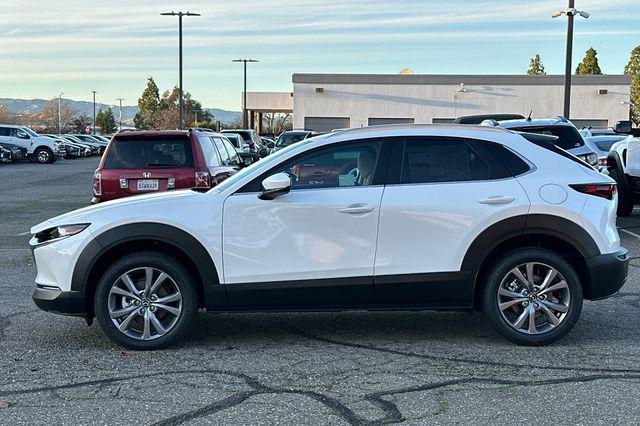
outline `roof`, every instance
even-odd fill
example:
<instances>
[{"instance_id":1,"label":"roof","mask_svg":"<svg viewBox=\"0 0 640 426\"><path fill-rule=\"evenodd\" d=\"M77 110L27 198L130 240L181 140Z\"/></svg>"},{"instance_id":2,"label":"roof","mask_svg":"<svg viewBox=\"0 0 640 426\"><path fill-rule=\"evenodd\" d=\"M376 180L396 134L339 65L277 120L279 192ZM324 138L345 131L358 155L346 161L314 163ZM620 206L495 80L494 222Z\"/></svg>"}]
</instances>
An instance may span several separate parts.
<instances>
[{"instance_id":1,"label":"roof","mask_svg":"<svg viewBox=\"0 0 640 426\"><path fill-rule=\"evenodd\" d=\"M552 126L574 126L570 122L561 118L540 118L528 120L526 119L510 120L498 121L498 126L507 129L512 128L529 127Z\"/></svg>"},{"instance_id":2,"label":"roof","mask_svg":"<svg viewBox=\"0 0 640 426\"><path fill-rule=\"evenodd\" d=\"M519 75L433 75L425 74L421 75L375 74L313 74L297 73L292 76L293 83L322 84L391 84L436 85L458 85L462 83L466 85L564 85L564 75L545 75L541 76ZM631 77L627 75L577 75L572 77L572 85L612 85L631 86Z\"/></svg>"}]
</instances>

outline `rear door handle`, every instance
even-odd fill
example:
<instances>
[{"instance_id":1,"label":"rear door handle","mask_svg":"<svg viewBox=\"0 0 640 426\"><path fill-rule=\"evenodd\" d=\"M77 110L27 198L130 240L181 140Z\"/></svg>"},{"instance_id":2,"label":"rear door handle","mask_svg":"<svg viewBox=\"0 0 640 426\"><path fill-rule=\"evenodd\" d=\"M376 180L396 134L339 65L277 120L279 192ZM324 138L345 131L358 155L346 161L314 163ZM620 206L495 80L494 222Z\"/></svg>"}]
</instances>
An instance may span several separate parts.
<instances>
[{"instance_id":1,"label":"rear door handle","mask_svg":"<svg viewBox=\"0 0 640 426\"><path fill-rule=\"evenodd\" d=\"M514 197L510 196L494 196L484 199L477 201L482 204L493 205L508 204L514 201L515 199Z\"/></svg>"},{"instance_id":2,"label":"rear door handle","mask_svg":"<svg viewBox=\"0 0 640 426\"><path fill-rule=\"evenodd\" d=\"M344 208L337 210L341 213L350 214L361 214L368 213L374 210L376 208L375 207L369 204L357 203L356 204L352 204Z\"/></svg>"}]
</instances>

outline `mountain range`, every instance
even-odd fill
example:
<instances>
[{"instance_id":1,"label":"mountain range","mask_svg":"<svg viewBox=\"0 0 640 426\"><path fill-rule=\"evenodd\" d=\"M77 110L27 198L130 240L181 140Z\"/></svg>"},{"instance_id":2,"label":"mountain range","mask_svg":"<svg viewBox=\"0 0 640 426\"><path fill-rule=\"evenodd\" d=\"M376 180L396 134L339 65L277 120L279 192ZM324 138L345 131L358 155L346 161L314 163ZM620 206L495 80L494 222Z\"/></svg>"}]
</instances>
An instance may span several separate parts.
<instances>
[{"instance_id":1,"label":"mountain range","mask_svg":"<svg viewBox=\"0 0 640 426\"><path fill-rule=\"evenodd\" d=\"M17 114L31 114L38 113L49 100L41 99L26 99L0 98L0 105L3 105L7 112ZM232 111L215 108L203 108L214 116L214 120L218 120L223 123L228 124L240 117L241 113L237 111ZM71 108L78 110L81 115L93 116L93 103L88 101L79 101L62 98L62 101L67 102ZM137 106L127 106L123 105L122 110L123 120L123 124L132 125L134 116L139 110ZM101 109L105 110L111 107L116 120L118 120L119 106L100 103L96 103L96 112Z\"/></svg>"}]
</instances>

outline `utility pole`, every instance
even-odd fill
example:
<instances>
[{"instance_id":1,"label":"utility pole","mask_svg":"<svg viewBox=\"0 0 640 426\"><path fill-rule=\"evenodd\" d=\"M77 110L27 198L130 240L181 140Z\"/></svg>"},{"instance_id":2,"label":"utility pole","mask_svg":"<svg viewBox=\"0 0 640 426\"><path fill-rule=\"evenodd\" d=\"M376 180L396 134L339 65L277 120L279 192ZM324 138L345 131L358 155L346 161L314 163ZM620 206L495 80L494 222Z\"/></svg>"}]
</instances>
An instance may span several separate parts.
<instances>
[{"instance_id":1,"label":"utility pole","mask_svg":"<svg viewBox=\"0 0 640 426\"><path fill-rule=\"evenodd\" d=\"M119 98L117 99L119 102L119 126L118 130L122 130L122 101L126 99L123 98Z\"/></svg>"},{"instance_id":2,"label":"utility pole","mask_svg":"<svg viewBox=\"0 0 640 426\"><path fill-rule=\"evenodd\" d=\"M166 16L178 16L179 20L179 129L182 129L184 125L183 106L183 65L182 42L182 20L183 16L201 16L200 14L188 12L173 12L169 12L161 13L161 15Z\"/></svg>"},{"instance_id":3,"label":"utility pole","mask_svg":"<svg viewBox=\"0 0 640 426\"><path fill-rule=\"evenodd\" d=\"M242 62L244 66L244 79L243 102L243 129L248 129L247 103L247 62L254 63L259 61L252 59L236 59L231 62Z\"/></svg>"},{"instance_id":4,"label":"utility pole","mask_svg":"<svg viewBox=\"0 0 640 426\"><path fill-rule=\"evenodd\" d=\"M62 134L61 133L61 96L65 93L61 92L58 96L58 135Z\"/></svg>"},{"instance_id":5,"label":"utility pole","mask_svg":"<svg viewBox=\"0 0 640 426\"><path fill-rule=\"evenodd\" d=\"M98 93L94 90L93 92L92 90L93 96L93 123L92 134L95 134L96 132L96 93Z\"/></svg>"},{"instance_id":6,"label":"utility pole","mask_svg":"<svg viewBox=\"0 0 640 426\"><path fill-rule=\"evenodd\" d=\"M553 19L565 14L568 18L567 35L566 49L565 70L564 99L564 109L563 116L568 119L570 118L570 111L572 71L572 57L573 43L574 21L575 15L579 14L581 16L586 19L591 15L584 11L575 10L575 0L569 0L568 8L564 10L552 14Z\"/></svg>"}]
</instances>

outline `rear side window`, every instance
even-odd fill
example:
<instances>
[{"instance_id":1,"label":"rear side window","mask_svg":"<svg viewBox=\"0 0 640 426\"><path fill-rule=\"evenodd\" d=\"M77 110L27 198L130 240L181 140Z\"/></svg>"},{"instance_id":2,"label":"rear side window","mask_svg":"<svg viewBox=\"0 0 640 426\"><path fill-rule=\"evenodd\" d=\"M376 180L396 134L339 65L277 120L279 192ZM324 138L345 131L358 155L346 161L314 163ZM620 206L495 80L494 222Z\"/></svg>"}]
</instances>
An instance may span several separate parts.
<instances>
[{"instance_id":1,"label":"rear side window","mask_svg":"<svg viewBox=\"0 0 640 426\"><path fill-rule=\"evenodd\" d=\"M484 180L490 179L490 167L465 141L439 140L417 138L406 140L403 164L401 184L420 183L454 182Z\"/></svg>"},{"instance_id":2,"label":"rear side window","mask_svg":"<svg viewBox=\"0 0 640 426\"><path fill-rule=\"evenodd\" d=\"M200 144L207 166L211 167L215 167L220 166L220 159L218 155L217 151L214 146L211 138L207 137L199 137L198 140Z\"/></svg>"},{"instance_id":3,"label":"rear side window","mask_svg":"<svg viewBox=\"0 0 640 426\"><path fill-rule=\"evenodd\" d=\"M194 167L194 162L190 139L162 139L140 138L131 139L125 138L118 138L113 140L105 163L105 168L114 169L134 169L156 167L174 167L172 168Z\"/></svg>"},{"instance_id":4,"label":"rear side window","mask_svg":"<svg viewBox=\"0 0 640 426\"><path fill-rule=\"evenodd\" d=\"M511 130L532 133L554 136L558 137L556 145L561 148L567 150L584 146L585 142L579 132L575 127L568 125L563 125L559 126L537 127L531 127L508 129Z\"/></svg>"},{"instance_id":5,"label":"rear side window","mask_svg":"<svg viewBox=\"0 0 640 426\"><path fill-rule=\"evenodd\" d=\"M530 170L530 166L521 158L510 150L498 144L489 142L482 145L501 165L507 169L512 176L517 176L525 173Z\"/></svg>"},{"instance_id":6,"label":"rear side window","mask_svg":"<svg viewBox=\"0 0 640 426\"><path fill-rule=\"evenodd\" d=\"M8 136L10 135L9 128L4 127L0 127L0 136Z\"/></svg>"},{"instance_id":7,"label":"rear side window","mask_svg":"<svg viewBox=\"0 0 640 426\"><path fill-rule=\"evenodd\" d=\"M227 165L229 163L230 159L229 153L226 149L221 139L219 138L212 138L219 153L223 165Z\"/></svg>"}]
</instances>

